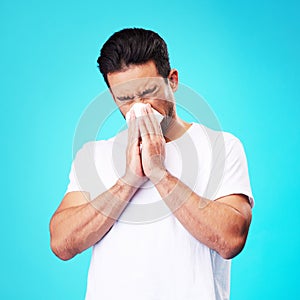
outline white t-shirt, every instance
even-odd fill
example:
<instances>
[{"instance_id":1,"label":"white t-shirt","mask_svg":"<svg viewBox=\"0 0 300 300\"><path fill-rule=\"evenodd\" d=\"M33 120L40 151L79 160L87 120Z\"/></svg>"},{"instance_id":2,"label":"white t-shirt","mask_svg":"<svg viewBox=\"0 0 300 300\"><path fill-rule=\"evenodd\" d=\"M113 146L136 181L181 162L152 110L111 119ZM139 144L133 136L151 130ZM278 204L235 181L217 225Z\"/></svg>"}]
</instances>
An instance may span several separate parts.
<instances>
[{"instance_id":1,"label":"white t-shirt","mask_svg":"<svg viewBox=\"0 0 300 300\"><path fill-rule=\"evenodd\" d=\"M89 270L86 296L86 300L182 300L222 300L229 299L230 285L230 260L226 260L193 237L170 211L151 182L147 181L136 193L120 217L106 235L94 246ZM241 142L231 134L212 130L194 122L182 137L174 141L166 143L166 154L165 165L171 174L177 177L199 195L212 200L231 194L246 194L249 198L249 202L253 207L253 198L249 181L247 162ZM124 173L126 160L125 155L127 140L127 131L124 131L115 137L106 141L95 141L85 144L77 154L71 168L69 185L66 193L72 191L88 191L92 199L112 186Z\"/></svg>"}]
</instances>

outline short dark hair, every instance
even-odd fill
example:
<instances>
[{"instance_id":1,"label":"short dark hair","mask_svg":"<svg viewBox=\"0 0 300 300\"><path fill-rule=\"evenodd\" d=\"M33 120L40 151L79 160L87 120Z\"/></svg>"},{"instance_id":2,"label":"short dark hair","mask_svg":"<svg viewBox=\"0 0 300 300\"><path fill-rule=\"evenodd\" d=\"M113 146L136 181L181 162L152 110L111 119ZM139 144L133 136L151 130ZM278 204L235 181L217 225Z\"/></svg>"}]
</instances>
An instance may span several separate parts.
<instances>
[{"instance_id":1,"label":"short dark hair","mask_svg":"<svg viewBox=\"0 0 300 300\"><path fill-rule=\"evenodd\" d=\"M171 70L170 65L168 52L166 43L158 34L150 30L139 28L127 28L114 33L105 43L100 51L100 55L97 60L99 70L100 70L108 87L109 85L107 78L107 74L112 72L124 70L124 69L133 64L139 65L152 60L155 64L158 72L162 77L167 78Z\"/></svg>"}]
</instances>

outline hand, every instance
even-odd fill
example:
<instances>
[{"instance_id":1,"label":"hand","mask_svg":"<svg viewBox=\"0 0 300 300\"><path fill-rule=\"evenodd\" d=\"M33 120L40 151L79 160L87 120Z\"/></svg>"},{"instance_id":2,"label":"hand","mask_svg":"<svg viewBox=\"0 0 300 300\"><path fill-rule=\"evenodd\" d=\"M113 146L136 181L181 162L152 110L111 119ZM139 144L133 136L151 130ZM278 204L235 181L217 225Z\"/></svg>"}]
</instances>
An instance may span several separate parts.
<instances>
[{"instance_id":1,"label":"hand","mask_svg":"<svg viewBox=\"0 0 300 300\"><path fill-rule=\"evenodd\" d=\"M123 175L123 180L130 185L139 188L144 182L148 180L143 171L141 157L140 142L139 133L138 120L135 115L133 111L131 111L128 132L128 142L126 152L126 169L124 177Z\"/></svg>"},{"instance_id":2,"label":"hand","mask_svg":"<svg viewBox=\"0 0 300 300\"><path fill-rule=\"evenodd\" d=\"M142 158L142 165L144 173L154 184L158 183L165 174L166 173L166 169L164 165L165 155L165 141L160 125L156 119L153 113L151 106L148 103L146 107L147 108L143 109L143 113L142 117L138 119L139 123L139 128L141 136L142 142L142 150L141 154Z\"/></svg>"}]
</instances>

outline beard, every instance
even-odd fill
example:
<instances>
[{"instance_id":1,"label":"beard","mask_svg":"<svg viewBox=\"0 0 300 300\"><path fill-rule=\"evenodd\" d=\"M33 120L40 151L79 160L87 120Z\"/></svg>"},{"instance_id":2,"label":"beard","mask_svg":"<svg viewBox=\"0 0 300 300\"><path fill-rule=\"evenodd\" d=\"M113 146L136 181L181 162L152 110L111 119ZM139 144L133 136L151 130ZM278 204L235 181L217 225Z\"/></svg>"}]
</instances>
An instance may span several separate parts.
<instances>
[{"instance_id":1,"label":"beard","mask_svg":"<svg viewBox=\"0 0 300 300\"><path fill-rule=\"evenodd\" d=\"M165 112L166 110L166 116L164 116L164 118L161 123L162 133L165 135L170 127L172 127L174 123L176 120L175 115L176 117L175 101L169 100L163 100L166 101L166 107Z\"/></svg>"}]
</instances>

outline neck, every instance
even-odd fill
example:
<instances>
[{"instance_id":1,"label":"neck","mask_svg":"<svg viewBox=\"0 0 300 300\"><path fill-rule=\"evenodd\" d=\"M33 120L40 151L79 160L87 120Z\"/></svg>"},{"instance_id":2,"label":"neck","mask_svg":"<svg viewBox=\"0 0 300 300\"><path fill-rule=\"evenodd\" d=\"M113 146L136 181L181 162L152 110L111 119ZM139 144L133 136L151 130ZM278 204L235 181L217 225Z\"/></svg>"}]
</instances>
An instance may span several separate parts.
<instances>
[{"instance_id":1,"label":"neck","mask_svg":"<svg viewBox=\"0 0 300 300\"><path fill-rule=\"evenodd\" d=\"M181 119L177 116L173 117L175 118L167 118L169 119L163 121L162 123L162 127L164 135L166 142L172 141L177 139L183 135L190 127L192 124L186 122Z\"/></svg>"}]
</instances>

